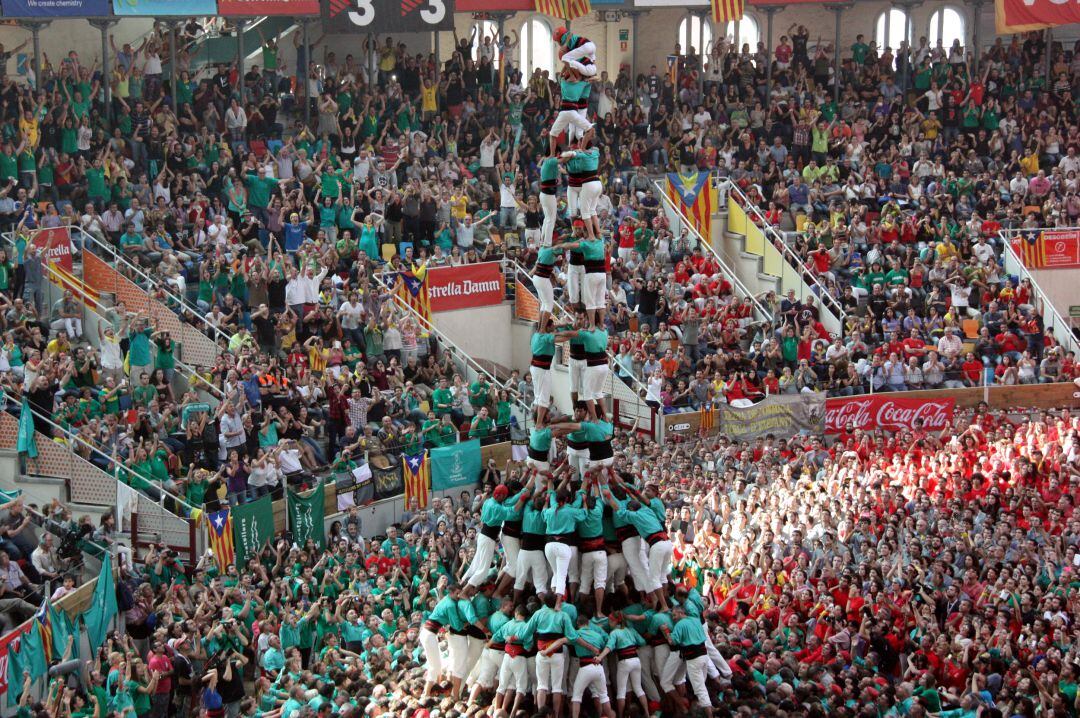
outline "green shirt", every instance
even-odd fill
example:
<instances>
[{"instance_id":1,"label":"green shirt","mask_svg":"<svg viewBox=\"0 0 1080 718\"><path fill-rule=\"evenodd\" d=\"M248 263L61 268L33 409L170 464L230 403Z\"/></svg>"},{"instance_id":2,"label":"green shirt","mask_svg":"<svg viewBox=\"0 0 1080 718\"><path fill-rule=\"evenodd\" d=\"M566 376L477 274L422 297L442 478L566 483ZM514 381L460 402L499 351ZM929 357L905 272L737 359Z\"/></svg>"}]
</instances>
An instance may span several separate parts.
<instances>
[{"instance_id":1,"label":"green shirt","mask_svg":"<svg viewBox=\"0 0 1080 718\"><path fill-rule=\"evenodd\" d=\"M254 208L267 208L270 203L270 197L273 190L277 185L277 180L270 178L261 178L256 175L248 174L244 180L249 192L248 197L248 204Z\"/></svg>"},{"instance_id":2,"label":"green shirt","mask_svg":"<svg viewBox=\"0 0 1080 718\"><path fill-rule=\"evenodd\" d=\"M104 169L92 167L86 170L85 174L87 181L87 194L92 198L105 198L109 196L109 192L106 186L104 176Z\"/></svg>"}]
</instances>

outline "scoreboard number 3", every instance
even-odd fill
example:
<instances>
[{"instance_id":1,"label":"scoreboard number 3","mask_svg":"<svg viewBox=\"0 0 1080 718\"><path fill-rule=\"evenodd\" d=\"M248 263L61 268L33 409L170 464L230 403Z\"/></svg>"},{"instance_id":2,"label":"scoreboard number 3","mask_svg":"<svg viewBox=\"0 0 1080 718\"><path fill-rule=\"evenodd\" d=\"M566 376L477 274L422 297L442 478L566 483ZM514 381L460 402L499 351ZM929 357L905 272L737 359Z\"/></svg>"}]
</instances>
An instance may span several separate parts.
<instances>
[{"instance_id":1,"label":"scoreboard number 3","mask_svg":"<svg viewBox=\"0 0 1080 718\"><path fill-rule=\"evenodd\" d=\"M348 12L348 17L353 24L360 26L368 26L375 20L376 14L374 0L352 0L355 9ZM443 0L426 0L425 6L419 12L420 18L427 24L435 25L440 23L446 18L446 6ZM402 15L406 14L414 3L409 0L400 0L402 4Z\"/></svg>"}]
</instances>

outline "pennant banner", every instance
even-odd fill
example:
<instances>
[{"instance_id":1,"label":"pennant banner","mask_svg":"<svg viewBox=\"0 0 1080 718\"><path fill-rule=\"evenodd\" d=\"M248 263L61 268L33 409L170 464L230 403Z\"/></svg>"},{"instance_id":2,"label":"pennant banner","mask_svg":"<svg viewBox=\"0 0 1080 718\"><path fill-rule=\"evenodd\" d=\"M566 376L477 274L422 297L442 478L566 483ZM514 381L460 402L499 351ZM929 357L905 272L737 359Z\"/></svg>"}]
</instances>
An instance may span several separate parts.
<instances>
[{"instance_id":1,"label":"pennant banner","mask_svg":"<svg viewBox=\"0 0 1080 718\"><path fill-rule=\"evenodd\" d=\"M245 565L249 557L257 555L267 541L274 537L274 526L272 502L271 497L267 494L252 502L236 506L231 510L237 566L241 567Z\"/></svg>"},{"instance_id":2,"label":"pennant banner","mask_svg":"<svg viewBox=\"0 0 1080 718\"><path fill-rule=\"evenodd\" d=\"M309 539L313 540L319 549L325 548L325 527L324 514L325 484L320 483L318 487L304 494L297 493L290 490L288 494L288 505L289 527L295 543L302 546Z\"/></svg>"},{"instance_id":3,"label":"pennant banner","mask_svg":"<svg viewBox=\"0 0 1080 718\"><path fill-rule=\"evenodd\" d=\"M480 440L474 439L450 446L432 449L429 452L431 467L431 487L433 491L444 491L474 484L478 481L482 464Z\"/></svg>"}]
</instances>

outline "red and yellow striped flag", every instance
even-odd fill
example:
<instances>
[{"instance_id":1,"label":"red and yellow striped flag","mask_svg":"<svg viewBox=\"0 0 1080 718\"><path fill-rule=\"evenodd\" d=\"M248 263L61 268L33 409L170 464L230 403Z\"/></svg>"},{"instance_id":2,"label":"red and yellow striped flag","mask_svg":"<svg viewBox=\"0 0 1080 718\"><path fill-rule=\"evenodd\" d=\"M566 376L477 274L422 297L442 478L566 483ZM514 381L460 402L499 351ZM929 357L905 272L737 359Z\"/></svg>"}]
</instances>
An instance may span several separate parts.
<instances>
[{"instance_id":1,"label":"red and yellow striped flag","mask_svg":"<svg viewBox=\"0 0 1080 718\"><path fill-rule=\"evenodd\" d=\"M710 407L702 406L699 410L699 430L703 433L709 432L715 427L716 417L716 410Z\"/></svg>"},{"instance_id":2,"label":"red and yellow striped flag","mask_svg":"<svg viewBox=\"0 0 1080 718\"><path fill-rule=\"evenodd\" d=\"M744 0L711 0L712 19L714 23L720 23L735 22L741 20L744 14Z\"/></svg>"},{"instance_id":3,"label":"red and yellow striped flag","mask_svg":"<svg viewBox=\"0 0 1080 718\"><path fill-rule=\"evenodd\" d=\"M568 20L572 20L587 15L591 12L590 0L536 0L535 8L537 12L553 17Z\"/></svg>"}]
</instances>

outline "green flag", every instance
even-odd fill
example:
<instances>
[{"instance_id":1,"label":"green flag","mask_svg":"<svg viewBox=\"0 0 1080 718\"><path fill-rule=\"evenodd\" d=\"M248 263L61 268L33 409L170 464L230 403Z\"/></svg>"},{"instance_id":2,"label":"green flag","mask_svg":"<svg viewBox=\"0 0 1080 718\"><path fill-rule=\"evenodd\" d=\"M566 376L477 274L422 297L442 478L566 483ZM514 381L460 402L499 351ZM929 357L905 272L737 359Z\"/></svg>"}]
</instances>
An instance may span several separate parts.
<instances>
[{"instance_id":1,"label":"green flag","mask_svg":"<svg viewBox=\"0 0 1080 718\"><path fill-rule=\"evenodd\" d=\"M36 458L38 454L35 437L35 430L32 413L29 404L28 400L24 395L22 403L19 419L17 438L17 452L24 453L31 458Z\"/></svg>"},{"instance_id":2,"label":"green flag","mask_svg":"<svg viewBox=\"0 0 1080 718\"><path fill-rule=\"evenodd\" d=\"M48 664L45 652L39 623L35 620L29 632L22 638L19 657L24 669L30 671L31 681L47 674Z\"/></svg>"},{"instance_id":3,"label":"green flag","mask_svg":"<svg viewBox=\"0 0 1080 718\"><path fill-rule=\"evenodd\" d=\"M431 491L443 491L463 486L468 486L478 481L481 469L481 449L479 440L475 439L448 446L429 450L431 465Z\"/></svg>"},{"instance_id":4,"label":"green flag","mask_svg":"<svg viewBox=\"0 0 1080 718\"><path fill-rule=\"evenodd\" d=\"M265 495L255 501L240 505L231 509L234 535L235 561L238 568L242 573L247 559L260 551L265 543L274 537L274 524L272 502L269 495Z\"/></svg>"},{"instance_id":5,"label":"green flag","mask_svg":"<svg viewBox=\"0 0 1080 718\"><path fill-rule=\"evenodd\" d=\"M318 549L323 549L325 544L324 502L325 486L321 482L318 487L303 494L297 493L290 490L288 494L288 508L289 528L297 544L302 545L309 539L313 539Z\"/></svg>"},{"instance_id":6,"label":"green flag","mask_svg":"<svg viewBox=\"0 0 1080 718\"><path fill-rule=\"evenodd\" d=\"M13 706L17 705L21 696L23 688L23 672L24 668L23 663L16 648L14 640L7 643L7 682L8 686L7 695L7 706ZM20 644L22 639L18 639Z\"/></svg>"},{"instance_id":7,"label":"green flag","mask_svg":"<svg viewBox=\"0 0 1080 718\"><path fill-rule=\"evenodd\" d=\"M78 636L76 622L71 619L65 610L57 609L50 600L48 604L49 622L51 628L52 648L52 655L55 660L59 660L63 656L71 636ZM72 643L72 651L68 659L79 658L78 639Z\"/></svg>"},{"instance_id":8,"label":"green flag","mask_svg":"<svg viewBox=\"0 0 1080 718\"><path fill-rule=\"evenodd\" d=\"M113 619L118 613L116 597L116 590L110 554L106 554L103 558L102 569L97 581L90 603L82 615L91 647L95 652L103 644Z\"/></svg>"}]
</instances>

